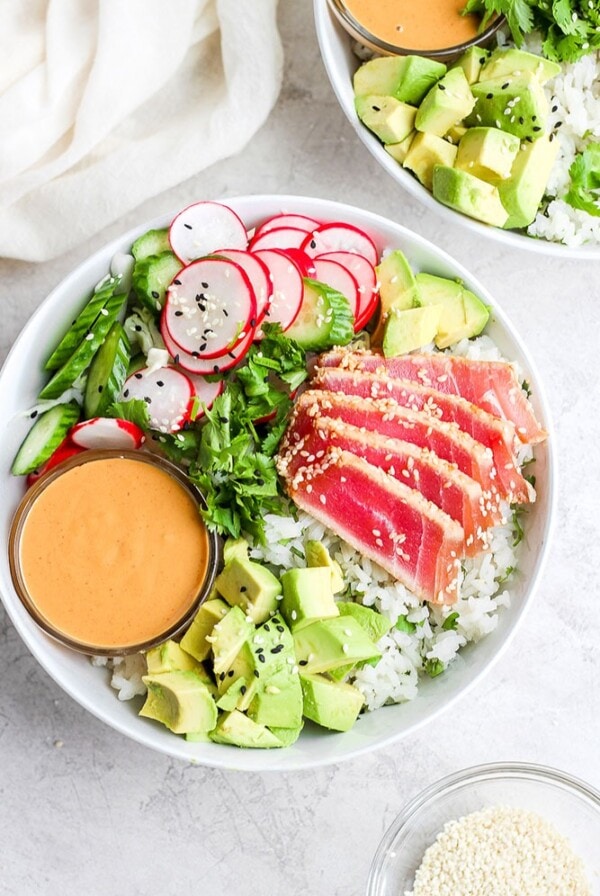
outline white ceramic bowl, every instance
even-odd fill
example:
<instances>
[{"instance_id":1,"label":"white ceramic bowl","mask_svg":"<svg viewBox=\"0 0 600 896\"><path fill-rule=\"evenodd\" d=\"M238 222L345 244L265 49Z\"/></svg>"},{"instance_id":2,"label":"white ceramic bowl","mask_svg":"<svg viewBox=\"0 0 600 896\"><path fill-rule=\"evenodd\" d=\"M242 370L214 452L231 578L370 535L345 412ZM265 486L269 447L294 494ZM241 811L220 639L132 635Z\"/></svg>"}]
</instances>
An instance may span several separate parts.
<instances>
[{"instance_id":1,"label":"white ceramic bowl","mask_svg":"<svg viewBox=\"0 0 600 896\"><path fill-rule=\"evenodd\" d=\"M425 851L436 839L446 823L472 813L499 805L534 812L542 817L569 842L573 851L584 863L593 896L600 895L600 871L598 867L598 845L600 841L600 793L589 785L558 770L532 764L503 762L483 765L458 771L432 784L408 803L387 830L374 857L368 881L367 896L400 896L412 888L415 872L421 862Z\"/></svg>"},{"instance_id":2,"label":"white ceramic bowl","mask_svg":"<svg viewBox=\"0 0 600 896\"><path fill-rule=\"evenodd\" d=\"M600 259L600 246L569 247L541 239L537 239L515 232L507 231L481 223L442 204L408 171L395 161L385 150L379 139L360 122L355 110L352 77L360 62L351 50L351 39L332 12L326 0L313 0L316 28L322 59L340 106L360 139L391 178L428 208L446 220L451 227L456 222L472 232L513 248L561 257L591 260Z\"/></svg>"},{"instance_id":3,"label":"white ceramic bowl","mask_svg":"<svg viewBox=\"0 0 600 896\"><path fill-rule=\"evenodd\" d=\"M11 582L6 547L11 519L23 492L23 481L9 475L11 461L31 422L24 411L32 405L45 379L42 366L49 347L62 335L85 296L106 273L114 253L129 250L133 240L146 229L167 225L165 218L144 223L98 251L71 273L43 302L14 345L0 374L0 478L4 500L0 504L0 526L5 547L0 560L0 590L6 610L29 649L54 680L86 709L122 733L147 746L185 760L217 767L254 770L296 769L337 762L395 741L428 722L472 686L504 650L529 604L544 564L554 512L555 494L554 452L552 438L537 448L536 470L538 499L529 512L520 561L520 573L511 588L515 598L511 608L500 612L498 628L482 641L465 649L448 674L422 682L417 700L404 705L389 707L363 717L349 733L331 734L307 725L297 744L283 750L246 750L209 743L188 743L162 727L137 716L138 701L120 703L103 670L92 666L88 659L56 644L37 627L19 600ZM252 196L223 200L237 211L248 228L276 213L292 211L325 220L343 220L369 231L381 251L386 247L402 248L413 266L446 277L459 278L493 308L489 331L506 357L518 361L532 389L535 412L548 430L551 424L541 382L521 340L488 291L467 270L423 238L382 217L352 207L320 199L285 196Z\"/></svg>"}]
</instances>

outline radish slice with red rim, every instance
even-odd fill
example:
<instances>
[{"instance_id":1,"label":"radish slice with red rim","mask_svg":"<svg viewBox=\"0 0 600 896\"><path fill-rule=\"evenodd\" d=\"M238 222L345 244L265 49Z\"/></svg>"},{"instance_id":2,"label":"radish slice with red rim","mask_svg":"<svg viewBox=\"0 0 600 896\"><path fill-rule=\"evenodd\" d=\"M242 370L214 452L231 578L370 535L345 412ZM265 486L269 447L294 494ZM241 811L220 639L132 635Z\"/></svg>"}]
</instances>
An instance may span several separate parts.
<instances>
[{"instance_id":1,"label":"radish slice with red rim","mask_svg":"<svg viewBox=\"0 0 600 896\"><path fill-rule=\"evenodd\" d=\"M289 248L295 248L299 249L306 239L307 231L289 227L281 227L272 229L254 236L249 245L250 251L255 251L261 249L280 249L285 250Z\"/></svg>"},{"instance_id":2,"label":"radish slice with red rim","mask_svg":"<svg viewBox=\"0 0 600 896\"><path fill-rule=\"evenodd\" d=\"M271 217L256 228L255 235L262 234L277 228L289 227L302 230L306 233L312 232L315 229L320 226L320 222L308 216L288 213L282 213L282 214Z\"/></svg>"},{"instance_id":3,"label":"radish slice with red rim","mask_svg":"<svg viewBox=\"0 0 600 896\"><path fill-rule=\"evenodd\" d=\"M164 433L178 431L189 419L194 389L190 380L183 372L172 367L163 367L153 371L147 368L141 369L126 379L122 390L121 399L141 399L147 403L150 416L151 428Z\"/></svg>"},{"instance_id":4,"label":"radish slice with red rim","mask_svg":"<svg viewBox=\"0 0 600 896\"><path fill-rule=\"evenodd\" d=\"M171 338L165 326L161 324L161 333L166 347L174 362L185 374L210 375L222 373L232 368L243 359L254 338L254 331L250 331L244 340L233 350L228 352L224 355L213 359L207 359L183 351Z\"/></svg>"},{"instance_id":5,"label":"radish slice with red rim","mask_svg":"<svg viewBox=\"0 0 600 896\"><path fill-rule=\"evenodd\" d=\"M27 475L26 483L28 488L32 485L43 475L48 471L54 468L71 457L76 455L82 453L85 449L73 443L68 435L55 450L48 460L37 470Z\"/></svg>"},{"instance_id":6,"label":"radish slice with red rim","mask_svg":"<svg viewBox=\"0 0 600 896\"><path fill-rule=\"evenodd\" d=\"M221 247L245 249L248 242L246 228L236 213L226 205L212 201L201 201L184 208L173 220L169 229L169 241L176 256L185 264L209 254Z\"/></svg>"},{"instance_id":7,"label":"radish slice with red rim","mask_svg":"<svg viewBox=\"0 0 600 896\"><path fill-rule=\"evenodd\" d=\"M356 321L359 305L360 295L358 289L358 284L354 276L343 266L337 262L329 259L317 258L314 263L315 265L315 279L330 286L347 298L351 308Z\"/></svg>"},{"instance_id":8,"label":"radish slice with red rim","mask_svg":"<svg viewBox=\"0 0 600 896\"><path fill-rule=\"evenodd\" d=\"M343 251L352 252L363 256L374 265L378 262L379 255L373 240L363 231L352 225L341 222L337 222L322 225L310 233L301 247L309 256L313 257L335 251Z\"/></svg>"},{"instance_id":9,"label":"radish slice with red rim","mask_svg":"<svg viewBox=\"0 0 600 896\"><path fill-rule=\"evenodd\" d=\"M314 259L310 258L303 250L294 248L288 248L281 250L295 262L300 270L303 277L315 278L315 270Z\"/></svg>"},{"instance_id":10,"label":"radish slice with red rim","mask_svg":"<svg viewBox=\"0 0 600 896\"><path fill-rule=\"evenodd\" d=\"M323 254L317 258L321 259L335 261L344 266L354 277L358 284L358 290L360 299L355 324L355 331L362 328L370 318L374 311L377 303L377 276L374 266L362 256L351 252L344 252L340 251Z\"/></svg>"},{"instance_id":11,"label":"radish slice with red rim","mask_svg":"<svg viewBox=\"0 0 600 896\"><path fill-rule=\"evenodd\" d=\"M274 323L279 323L284 331L289 328L299 313L302 302L304 287L302 273L297 265L285 252L275 249L264 249L256 253L264 262L269 269L273 288L273 292L270 304L266 312L265 322ZM255 338L261 338L262 334L259 329Z\"/></svg>"},{"instance_id":12,"label":"radish slice with red rim","mask_svg":"<svg viewBox=\"0 0 600 896\"><path fill-rule=\"evenodd\" d=\"M139 448L145 438L145 432L134 423L120 418L94 417L76 424L70 431L70 438L75 445L82 449L104 449L127 450Z\"/></svg>"},{"instance_id":13,"label":"radish slice with red rim","mask_svg":"<svg viewBox=\"0 0 600 896\"><path fill-rule=\"evenodd\" d=\"M201 418L205 412L205 408L210 408L216 399L222 392L224 388L224 380L219 380L209 381L204 376L191 373L186 373L194 389L196 399L198 400L199 404L194 420Z\"/></svg>"},{"instance_id":14,"label":"radish slice with red rim","mask_svg":"<svg viewBox=\"0 0 600 896\"><path fill-rule=\"evenodd\" d=\"M268 269L264 262L250 251L233 249L222 249L217 252L217 256L222 256L238 264L247 274L254 292L256 301L256 319L258 324L263 318L272 294L272 285Z\"/></svg>"},{"instance_id":15,"label":"radish slice with red rim","mask_svg":"<svg viewBox=\"0 0 600 896\"><path fill-rule=\"evenodd\" d=\"M211 256L191 263L181 270L168 288L163 315L164 323L171 337L179 347L190 354L197 354L205 358L214 358L224 354L243 340L249 331L256 326L256 301L254 291L246 272L236 263L221 256Z\"/></svg>"}]
</instances>

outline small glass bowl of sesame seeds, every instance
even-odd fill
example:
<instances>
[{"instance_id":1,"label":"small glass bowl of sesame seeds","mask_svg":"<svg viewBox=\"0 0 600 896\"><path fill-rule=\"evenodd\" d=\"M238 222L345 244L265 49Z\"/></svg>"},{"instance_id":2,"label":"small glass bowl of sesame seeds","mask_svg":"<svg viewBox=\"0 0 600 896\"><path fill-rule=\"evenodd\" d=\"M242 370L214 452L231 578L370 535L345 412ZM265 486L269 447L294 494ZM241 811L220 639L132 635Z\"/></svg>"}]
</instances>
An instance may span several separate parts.
<instances>
[{"instance_id":1,"label":"small glass bowl of sesame seeds","mask_svg":"<svg viewBox=\"0 0 600 896\"><path fill-rule=\"evenodd\" d=\"M464 769L432 784L407 804L386 832L372 863L367 890L368 896L516 896L600 896L600 793L588 784L559 770L526 763L495 763Z\"/></svg>"}]
</instances>

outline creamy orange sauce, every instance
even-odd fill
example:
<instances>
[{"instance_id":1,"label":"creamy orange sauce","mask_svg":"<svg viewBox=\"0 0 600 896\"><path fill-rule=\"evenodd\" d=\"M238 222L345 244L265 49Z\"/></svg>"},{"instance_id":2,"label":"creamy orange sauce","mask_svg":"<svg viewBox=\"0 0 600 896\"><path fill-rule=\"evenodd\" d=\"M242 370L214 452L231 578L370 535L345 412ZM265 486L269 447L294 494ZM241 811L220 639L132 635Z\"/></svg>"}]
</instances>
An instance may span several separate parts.
<instances>
[{"instance_id":1,"label":"creamy orange sauce","mask_svg":"<svg viewBox=\"0 0 600 896\"><path fill-rule=\"evenodd\" d=\"M347 10L364 29L380 39L408 50L436 50L459 45L474 38L480 23L479 19L476 15L461 16L460 12L465 4L465 0L343 0Z\"/></svg>"},{"instance_id":2,"label":"creamy orange sauce","mask_svg":"<svg viewBox=\"0 0 600 896\"><path fill-rule=\"evenodd\" d=\"M142 460L115 457L93 460L70 469L52 481L34 502L24 523L20 543L20 564L26 588L39 613L55 628L72 640L106 649L120 649L154 639L178 622L192 605L206 575L209 552L208 534L192 495L170 474Z\"/></svg>"}]
</instances>

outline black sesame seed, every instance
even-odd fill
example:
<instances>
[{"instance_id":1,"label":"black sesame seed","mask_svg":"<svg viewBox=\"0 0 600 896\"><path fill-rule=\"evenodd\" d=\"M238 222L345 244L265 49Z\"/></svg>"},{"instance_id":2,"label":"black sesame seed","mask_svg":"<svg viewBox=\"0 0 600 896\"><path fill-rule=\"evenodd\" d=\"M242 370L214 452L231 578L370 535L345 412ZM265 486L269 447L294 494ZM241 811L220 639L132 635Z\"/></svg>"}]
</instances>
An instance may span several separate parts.
<instances>
[{"instance_id":1,"label":"black sesame seed","mask_svg":"<svg viewBox=\"0 0 600 896\"><path fill-rule=\"evenodd\" d=\"M199 353L201 353L205 352L207 347L207 343L205 342L199 346Z\"/></svg>"},{"instance_id":2,"label":"black sesame seed","mask_svg":"<svg viewBox=\"0 0 600 896\"><path fill-rule=\"evenodd\" d=\"M300 666L306 666L308 663L308 661L306 660L300 660L299 663Z\"/></svg>"},{"instance_id":3,"label":"black sesame seed","mask_svg":"<svg viewBox=\"0 0 600 896\"><path fill-rule=\"evenodd\" d=\"M531 129L535 132L538 132L542 130L543 129L539 126L535 126Z\"/></svg>"},{"instance_id":4,"label":"black sesame seed","mask_svg":"<svg viewBox=\"0 0 600 896\"><path fill-rule=\"evenodd\" d=\"M480 57L479 62L482 66L485 63L486 57Z\"/></svg>"},{"instance_id":5,"label":"black sesame seed","mask_svg":"<svg viewBox=\"0 0 600 896\"><path fill-rule=\"evenodd\" d=\"M253 673L256 678L259 678L259 673L257 669L253 670Z\"/></svg>"},{"instance_id":6,"label":"black sesame seed","mask_svg":"<svg viewBox=\"0 0 600 896\"><path fill-rule=\"evenodd\" d=\"M259 646L256 650L257 655L259 655L260 656L263 652L264 654L264 648L260 647Z\"/></svg>"},{"instance_id":7,"label":"black sesame seed","mask_svg":"<svg viewBox=\"0 0 600 896\"><path fill-rule=\"evenodd\" d=\"M524 123L524 118L525 117L521 116L519 118L519 122L522 126Z\"/></svg>"},{"instance_id":8,"label":"black sesame seed","mask_svg":"<svg viewBox=\"0 0 600 896\"><path fill-rule=\"evenodd\" d=\"M158 387L164 387L164 381L158 379L156 383Z\"/></svg>"},{"instance_id":9,"label":"black sesame seed","mask_svg":"<svg viewBox=\"0 0 600 896\"><path fill-rule=\"evenodd\" d=\"M199 353L196 351L194 351L190 354L192 354L192 357L196 358L196 359L200 357Z\"/></svg>"},{"instance_id":10,"label":"black sesame seed","mask_svg":"<svg viewBox=\"0 0 600 896\"><path fill-rule=\"evenodd\" d=\"M284 644L279 644L277 645L271 649L271 653L273 654L277 654L281 652L284 648Z\"/></svg>"},{"instance_id":11,"label":"black sesame seed","mask_svg":"<svg viewBox=\"0 0 600 896\"><path fill-rule=\"evenodd\" d=\"M255 327L257 322L255 318L251 318L250 322L250 326L253 327Z\"/></svg>"},{"instance_id":12,"label":"black sesame seed","mask_svg":"<svg viewBox=\"0 0 600 896\"><path fill-rule=\"evenodd\" d=\"M179 364L180 356L179 354L175 354L173 361L174 359L175 364Z\"/></svg>"},{"instance_id":13,"label":"black sesame seed","mask_svg":"<svg viewBox=\"0 0 600 896\"><path fill-rule=\"evenodd\" d=\"M279 625L276 626L278 632L279 632L283 633L285 630L283 626Z\"/></svg>"},{"instance_id":14,"label":"black sesame seed","mask_svg":"<svg viewBox=\"0 0 600 896\"><path fill-rule=\"evenodd\" d=\"M98 385L97 390L100 393L102 393L104 388L103 385Z\"/></svg>"},{"instance_id":15,"label":"black sesame seed","mask_svg":"<svg viewBox=\"0 0 600 896\"><path fill-rule=\"evenodd\" d=\"M35 410L31 412L30 417L31 419L35 419L37 416L39 411Z\"/></svg>"},{"instance_id":16,"label":"black sesame seed","mask_svg":"<svg viewBox=\"0 0 600 896\"><path fill-rule=\"evenodd\" d=\"M209 284L206 282L202 282L201 285L204 289L208 289L209 288Z\"/></svg>"},{"instance_id":17,"label":"black sesame seed","mask_svg":"<svg viewBox=\"0 0 600 896\"><path fill-rule=\"evenodd\" d=\"M233 351L229 351L231 352L228 352L228 357L232 358L234 361L236 358L236 356L234 352Z\"/></svg>"},{"instance_id":18,"label":"black sesame seed","mask_svg":"<svg viewBox=\"0 0 600 896\"><path fill-rule=\"evenodd\" d=\"M446 86L440 83L437 84L438 88L443 91L446 89Z\"/></svg>"},{"instance_id":19,"label":"black sesame seed","mask_svg":"<svg viewBox=\"0 0 600 896\"><path fill-rule=\"evenodd\" d=\"M553 112L554 113L558 111L558 105L554 105L553 107L552 105L551 112Z\"/></svg>"},{"instance_id":20,"label":"black sesame seed","mask_svg":"<svg viewBox=\"0 0 600 896\"><path fill-rule=\"evenodd\" d=\"M181 285L181 281L178 279L174 279L173 283L176 285Z\"/></svg>"},{"instance_id":21,"label":"black sesame seed","mask_svg":"<svg viewBox=\"0 0 600 896\"><path fill-rule=\"evenodd\" d=\"M228 416L224 415L219 415L219 419L221 423L226 424L230 423L229 422L229 420ZM246 590L245 587L244 585L244 590Z\"/></svg>"},{"instance_id":22,"label":"black sesame seed","mask_svg":"<svg viewBox=\"0 0 600 896\"><path fill-rule=\"evenodd\" d=\"M183 316L183 311L179 310L178 310L174 312L174 315L177 317Z\"/></svg>"},{"instance_id":23,"label":"black sesame seed","mask_svg":"<svg viewBox=\"0 0 600 896\"><path fill-rule=\"evenodd\" d=\"M222 682L225 678L225 672L221 672L219 675L219 680Z\"/></svg>"},{"instance_id":24,"label":"black sesame seed","mask_svg":"<svg viewBox=\"0 0 600 896\"><path fill-rule=\"evenodd\" d=\"M551 142L555 139L555 135L554 132L553 132L549 134L549 142Z\"/></svg>"},{"instance_id":25,"label":"black sesame seed","mask_svg":"<svg viewBox=\"0 0 600 896\"><path fill-rule=\"evenodd\" d=\"M187 229L191 230L192 229L192 225L188 224L189 223L184 223L184 227Z\"/></svg>"},{"instance_id":26,"label":"black sesame seed","mask_svg":"<svg viewBox=\"0 0 600 896\"><path fill-rule=\"evenodd\" d=\"M380 108L380 107L373 105L372 108L372 110L377 112L381 111Z\"/></svg>"},{"instance_id":27,"label":"black sesame seed","mask_svg":"<svg viewBox=\"0 0 600 896\"><path fill-rule=\"evenodd\" d=\"M231 668L228 672L228 676L231 677L233 677L234 673L234 670L232 669Z\"/></svg>"},{"instance_id":28,"label":"black sesame seed","mask_svg":"<svg viewBox=\"0 0 600 896\"><path fill-rule=\"evenodd\" d=\"M247 689L245 685L242 685L240 688L240 692L242 696L246 694Z\"/></svg>"},{"instance_id":29,"label":"black sesame seed","mask_svg":"<svg viewBox=\"0 0 600 896\"><path fill-rule=\"evenodd\" d=\"M258 657L259 661L263 663L267 662L266 661L265 655L261 654Z\"/></svg>"},{"instance_id":30,"label":"black sesame seed","mask_svg":"<svg viewBox=\"0 0 600 896\"><path fill-rule=\"evenodd\" d=\"M228 312L224 307L223 312L224 316L227 317L229 316Z\"/></svg>"},{"instance_id":31,"label":"black sesame seed","mask_svg":"<svg viewBox=\"0 0 600 896\"><path fill-rule=\"evenodd\" d=\"M124 398L128 398L129 394L130 394L129 389L126 389L123 394Z\"/></svg>"},{"instance_id":32,"label":"black sesame seed","mask_svg":"<svg viewBox=\"0 0 600 896\"><path fill-rule=\"evenodd\" d=\"M219 365L215 364L214 366L213 364L213 372L217 375L220 371Z\"/></svg>"},{"instance_id":33,"label":"black sesame seed","mask_svg":"<svg viewBox=\"0 0 600 896\"><path fill-rule=\"evenodd\" d=\"M501 90L502 89L503 90L507 89L510 85L510 82L505 82L502 86Z\"/></svg>"},{"instance_id":34,"label":"black sesame seed","mask_svg":"<svg viewBox=\"0 0 600 896\"><path fill-rule=\"evenodd\" d=\"M537 115L532 115L532 121L536 121L537 119Z\"/></svg>"},{"instance_id":35,"label":"black sesame seed","mask_svg":"<svg viewBox=\"0 0 600 896\"><path fill-rule=\"evenodd\" d=\"M239 591L240 589L240 593L245 593L247 590L247 586L243 585L241 585Z\"/></svg>"},{"instance_id":36,"label":"black sesame seed","mask_svg":"<svg viewBox=\"0 0 600 896\"><path fill-rule=\"evenodd\" d=\"M146 396L145 396L143 400L148 404L151 404L152 399L150 397Z\"/></svg>"},{"instance_id":37,"label":"black sesame seed","mask_svg":"<svg viewBox=\"0 0 600 896\"><path fill-rule=\"evenodd\" d=\"M151 294L153 298L158 299L159 299L160 295L159 292L155 291L152 291Z\"/></svg>"},{"instance_id":38,"label":"black sesame seed","mask_svg":"<svg viewBox=\"0 0 600 896\"><path fill-rule=\"evenodd\" d=\"M263 626L264 630L266 631L270 631L270 628L266 622Z\"/></svg>"},{"instance_id":39,"label":"black sesame seed","mask_svg":"<svg viewBox=\"0 0 600 896\"><path fill-rule=\"evenodd\" d=\"M563 122L561 121L559 121L555 123L555 127L556 129L560 128L563 124Z\"/></svg>"},{"instance_id":40,"label":"black sesame seed","mask_svg":"<svg viewBox=\"0 0 600 896\"><path fill-rule=\"evenodd\" d=\"M315 247L316 249L316 242L313 238L310 243L310 247L314 249Z\"/></svg>"},{"instance_id":41,"label":"black sesame seed","mask_svg":"<svg viewBox=\"0 0 600 896\"><path fill-rule=\"evenodd\" d=\"M134 374L135 378L139 380L140 379L142 378L142 373L138 372Z\"/></svg>"}]
</instances>

